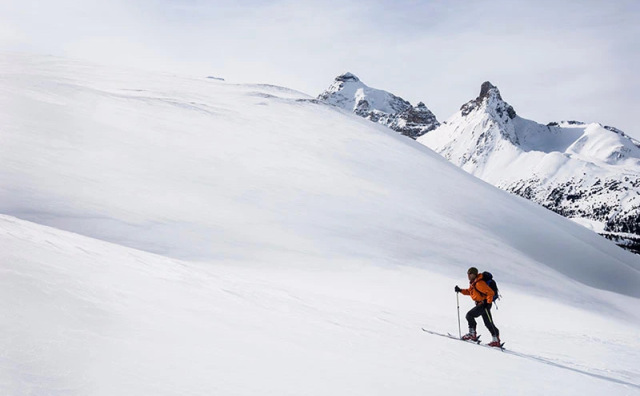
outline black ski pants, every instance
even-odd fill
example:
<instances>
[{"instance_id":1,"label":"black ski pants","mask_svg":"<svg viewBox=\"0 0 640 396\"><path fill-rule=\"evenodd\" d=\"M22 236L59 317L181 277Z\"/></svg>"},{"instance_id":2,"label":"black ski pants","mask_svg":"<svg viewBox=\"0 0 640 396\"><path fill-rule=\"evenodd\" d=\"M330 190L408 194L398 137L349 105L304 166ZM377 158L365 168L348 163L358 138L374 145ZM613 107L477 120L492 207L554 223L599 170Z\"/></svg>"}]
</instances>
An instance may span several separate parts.
<instances>
[{"instance_id":1,"label":"black ski pants","mask_svg":"<svg viewBox=\"0 0 640 396\"><path fill-rule=\"evenodd\" d=\"M467 313L466 318L468 322L470 329L476 329L477 323L475 318L482 316L485 325L490 332L492 336L499 336L499 331L493 322L491 311L492 304L484 303L479 303Z\"/></svg>"}]
</instances>

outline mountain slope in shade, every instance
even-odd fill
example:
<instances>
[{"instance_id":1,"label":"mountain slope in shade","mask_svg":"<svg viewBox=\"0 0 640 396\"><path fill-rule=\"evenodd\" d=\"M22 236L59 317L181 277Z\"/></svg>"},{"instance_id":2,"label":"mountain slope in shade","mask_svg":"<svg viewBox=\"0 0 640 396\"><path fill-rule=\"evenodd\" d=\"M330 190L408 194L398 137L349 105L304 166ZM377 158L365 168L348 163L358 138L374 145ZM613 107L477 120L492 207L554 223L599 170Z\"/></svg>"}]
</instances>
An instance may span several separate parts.
<instances>
[{"instance_id":1,"label":"mountain slope in shade","mask_svg":"<svg viewBox=\"0 0 640 396\"><path fill-rule=\"evenodd\" d=\"M461 110L435 130L420 138L419 142L431 148L468 172L498 187L532 200L560 214L597 231L633 251L640 249L640 161L640 143L614 128L594 123L590 124L572 121L542 125L518 116L513 108L503 100L497 87L485 81L478 97L462 106Z\"/></svg>"},{"instance_id":2,"label":"mountain slope in shade","mask_svg":"<svg viewBox=\"0 0 640 396\"><path fill-rule=\"evenodd\" d=\"M337 77L329 88L318 96L320 100L354 113L362 117L389 127L394 130L414 139L436 128L439 124L434 114L421 102L414 107L407 101L388 92L368 87L351 73L346 73Z\"/></svg>"}]
</instances>

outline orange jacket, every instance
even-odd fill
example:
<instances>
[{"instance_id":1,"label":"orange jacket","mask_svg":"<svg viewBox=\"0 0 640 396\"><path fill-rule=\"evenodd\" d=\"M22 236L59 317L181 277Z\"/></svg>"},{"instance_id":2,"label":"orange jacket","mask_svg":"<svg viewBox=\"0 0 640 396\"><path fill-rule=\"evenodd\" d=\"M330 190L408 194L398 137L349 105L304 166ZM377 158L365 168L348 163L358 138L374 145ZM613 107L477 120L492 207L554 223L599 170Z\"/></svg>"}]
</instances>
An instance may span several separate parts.
<instances>
[{"instance_id":1,"label":"orange jacket","mask_svg":"<svg viewBox=\"0 0 640 396\"><path fill-rule=\"evenodd\" d=\"M470 295L473 300L477 302L481 302L486 299L488 303L492 303L495 293L487 284L483 279L481 272L470 284L470 288L466 289L461 289L461 293L465 295Z\"/></svg>"}]
</instances>

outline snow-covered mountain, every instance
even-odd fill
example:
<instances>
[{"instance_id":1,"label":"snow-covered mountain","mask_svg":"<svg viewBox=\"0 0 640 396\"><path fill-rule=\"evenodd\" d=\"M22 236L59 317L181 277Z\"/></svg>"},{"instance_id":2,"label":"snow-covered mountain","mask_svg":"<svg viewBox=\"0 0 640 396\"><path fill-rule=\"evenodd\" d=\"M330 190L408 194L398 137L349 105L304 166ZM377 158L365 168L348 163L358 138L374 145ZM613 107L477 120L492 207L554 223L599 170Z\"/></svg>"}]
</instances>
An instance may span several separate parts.
<instances>
[{"instance_id":1,"label":"snow-covered mountain","mask_svg":"<svg viewBox=\"0 0 640 396\"><path fill-rule=\"evenodd\" d=\"M436 128L439 124L434 114L421 102L414 106L409 102L388 92L368 87L357 77L351 73L346 73L337 77L328 89L319 95L317 99L339 107L362 117L389 127L394 130L404 135L415 139Z\"/></svg>"},{"instance_id":2,"label":"snow-covered mountain","mask_svg":"<svg viewBox=\"0 0 640 396\"><path fill-rule=\"evenodd\" d=\"M600 233L632 251L640 252L640 143L615 128L594 123L588 124L574 121L556 122L544 125L520 117L510 105L503 100L497 87L485 81L478 97L463 105L457 113L435 130L417 140L468 172L500 188L527 198Z\"/></svg>"},{"instance_id":3,"label":"snow-covered mountain","mask_svg":"<svg viewBox=\"0 0 640 396\"><path fill-rule=\"evenodd\" d=\"M110 68L48 57L2 55L0 63L0 394L95 395L288 395L561 394L566 395L639 394L638 342L640 265L638 257L564 218L476 179L419 143L290 89L265 85L236 85L205 78L191 78ZM466 283L466 269L472 265L492 271L504 296L493 316L510 351L504 353L424 333L419 328L458 333L453 285ZM493 384L482 390L476 381L461 381L460 373ZM461 317L473 304L460 296Z\"/></svg>"}]
</instances>

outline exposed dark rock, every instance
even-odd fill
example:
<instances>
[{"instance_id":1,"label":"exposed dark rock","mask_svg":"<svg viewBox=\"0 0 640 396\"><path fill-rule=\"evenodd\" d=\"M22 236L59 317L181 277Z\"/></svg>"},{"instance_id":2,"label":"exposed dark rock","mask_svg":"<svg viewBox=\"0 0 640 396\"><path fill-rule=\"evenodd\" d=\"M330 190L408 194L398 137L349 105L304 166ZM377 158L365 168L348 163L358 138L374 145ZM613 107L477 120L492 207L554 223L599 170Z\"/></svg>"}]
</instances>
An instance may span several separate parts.
<instances>
[{"instance_id":1,"label":"exposed dark rock","mask_svg":"<svg viewBox=\"0 0 640 396\"><path fill-rule=\"evenodd\" d=\"M360 81L358 77L353 74L349 72L348 72L336 77L335 80L338 81L346 82L349 81L359 82Z\"/></svg>"},{"instance_id":2,"label":"exposed dark rock","mask_svg":"<svg viewBox=\"0 0 640 396\"><path fill-rule=\"evenodd\" d=\"M612 132L619 134L623 136L625 136L624 132L616 128L611 126L606 126L605 124L604 128Z\"/></svg>"},{"instance_id":3,"label":"exposed dark rock","mask_svg":"<svg viewBox=\"0 0 640 396\"><path fill-rule=\"evenodd\" d=\"M390 123L390 127L406 136L416 139L428 132L435 129L439 124L434 114L421 102L415 107L411 106L402 112L398 113L397 118ZM404 123L399 121L404 120Z\"/></svg>"},{"instance_id":4,"label":"exposed dark rock","mask_svg":"<svg viewBox=\"0 0 640 396\"><path fill-rule=\"evenodd\" d=\"M363 84L353 73L346 73L337 77L330 88L318 96L319 100L329 103L353 112L362 117L386 126L404 135L415 139L436 128L440 125L433 113L421 102L414 107L411 103L393 94L383 91L372 89ZM354 104L354 97L343 93L348 84L355 84L359 92L365 92L364 98L359 98ZM368 99L367 92L372 93L376 99L373 104ZM380 106L380 98L384 98L384 104ZM345 92L356 91L352 89Z\"/></svg>"},{"instance_id":5,"label":"exposed dark rock","mask_svg":"<svg viewBox=\"0 0 640 396\"><path fill-rule=\"evenodd\" d=\"M481 107L483 103L493 101L495 104L495 108L498 115L502 117L506 113L510 120L516 117L516 113L512 106L504 102L497 87L487 81L482 84L479 96L475 99L468 102L462 106L460 110L465 117L473 111Z\"/></svg>"},{"instance_id":6,"label":"exposed dark rock","mask_svg":"<svg viewBox=\"0 0 640 396\"><path fill-rule=\"evenodd\" d=\"M545 178L532 177L534 170L519 170L524 178L515 182L498 183L498 187L535 202L565 217L595 221L608 233L615 234L622 242L618 245L633 250L629 246L640 246L640 176L628 175L629 171L639 157L637 151L625 141L616 137L614 145L600 150L595 160L568 179L566 174L547 175L545 169L541 170ZM555 139L556 133L567 133L567 139L577 139L570 145L578 151L591 141L583 134L579 135L580 130L593 129L594 134L610 134L597 128L599 124L590 125L574 120L548 123L545 127L539 126L540 136L532 136L538 128L520 129L520 124L509 122L517 116L515 110L503 100L497 87L486 81L481 87L479 96L461 106L461 117L454 120L457 125L444 127L453 137L449 144L436 143L437 151L446 158L475 174L483 174L491 161L493 153L505 149L504 140L509 141L514 146L525 151L533 150L531 143L538 144L546 149L554 145L545 145L544 138ZM618 174L615 169L608 171L594 171L598 163L621 164L627 159L631 159L622 174ZM553 151L553 162L560 164L563 160L572 160L572 152ZM625 136L623 132L613 127L604 126L605 129L628 139L634 145L640 148L640 142ZM465 144L456 143L456 137L461 133L471 134L473 139L464 139ZM494 173L489 176L494 179L498 176ZM636 237L636 243L628 242ZM492 172L500 172L492 168ZM602 175L600 180L596 175Z\"/></svg>"},{"instance_id":7,"label":"exposed dark rock","mask_svg":"<svg viewBox=\"0 0 640 396\"><path fill-rule=\"evenodd\" d=\"M582 180L573 180L557 185L548 193L541 187L540 180L535 178L519 181L509 186L498 186L508 191L527 199L531 200L556 213L569 218L585 218L601 222L605 225L603 236L615 241L620 246L635 253L640 254L640 204L627 210L621 210L615 199L606 198L627 191L634 186L640 186L640 178L633 180L627 177L623 180L598 180L588 188L580 188L576 187L583 185ZM588 206L579 204L595 200L599 204ZM613 233L624 233L624 236L612 236Z\"/></svg>"},{"instance_id":8,"label":"exposed dark rock","mask_svg":"<svg viewBox=\"0 0 640 396\"><path fill-rule=\"evenodd\" d=\"M358 102L355 109L354 108L354 113L360 116L365 117L373 116L373 114L370 114L370 106L368 102L368 101L363 99Z\"/></svg>"},{"instance_id":9,"label":"exposed dark rock","mask_svg":"<svg viewBox=\"0 0 640 396\"><path fill-rule=\"evenodd\" d=\"M608 233L599 234L612 241L622 248L636 254L640 254L640 237L637 238L633 236L629 235L624 235L624 236L616 234Z\"/></svg>"}]
</instances>

